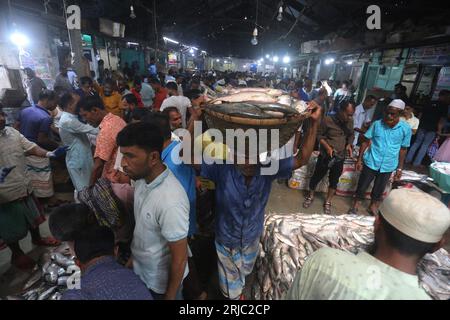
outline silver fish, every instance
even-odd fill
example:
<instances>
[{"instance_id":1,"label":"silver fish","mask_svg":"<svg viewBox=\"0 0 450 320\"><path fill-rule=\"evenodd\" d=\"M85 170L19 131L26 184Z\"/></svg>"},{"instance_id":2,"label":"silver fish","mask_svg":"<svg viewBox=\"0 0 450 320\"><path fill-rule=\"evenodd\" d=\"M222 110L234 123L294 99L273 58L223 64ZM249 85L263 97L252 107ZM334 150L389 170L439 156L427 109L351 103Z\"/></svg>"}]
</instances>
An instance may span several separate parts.
<instances>
[{"instance_id":1,"label":"silver fish","mask_svg":"<svg viewBox=\"0 0 450 320\"><path fill-rule=\"evenodd\" d=\"M292 240L287 237L281 234L277 233L276 232L275 236L278 240L292 247L297 247L297 245L292 241L294 240Z\"/></svg>"},{"instance_id":2,"label":"silver fish","mask_svg":"<svg viewBox=\"0 0 450 320\"><path fill-rule=\"evenodd\" d=\"M58 292L56 292L50 296L49 300L53 300L53 301L57 300L61 300L62 298L62 294Z\"/></svg>"},{"instance_id":3,"label":"silver fish","mask_svg":"<svg viewBox=\"0 0 450 320\"><path fill-rule=\"evenodd\" d=\"M49 262L47 262L42 266L41 271L44 273L42 274L46 274L52 263L50 260Z\"/></svg>"},{"instance_id":4,"label":"silver fish","mask_svg":"<svg viewBox=\"0 0 450 320\"><path fill-rule=\"evenodd\" d=\"M44 278L46 282L50 283L51 284L56 284L58 280L58 273L53 271L51 272L46 274Z\"/></svg>"},{"instance_id":5,"label":"silver fish","mask_svg":"<svg viewBox=\"0 0 450 320\"><path fill-rule=\"evenodd\" d=\"M45 252L39 257L37 265L42 268L45 265L50 262L51 264L51 253L49 252Z\"/></svg>"},{"instance_id":6,"label":"silver fish","mask_svg":"<svg viewBox=\"0 0 450 320\"><path fill-rule=\"evenodd\" d=\"M42 278L43 274L42 270L40 269L39 269L33 273L27 281L23 289L23 290L27 290L32 287Z\"/></svg>"},{"instance_id":7,"label":"silver fish","mask_svg":"<svg viewBox=\"0 0 450 320\"><path fill-rule=\"evenodd\" d=\"M54 286L50 288L43 292L43 293L39 295L38 300L43 301L41 300L46 300L58 287L56 286Z\"/></svg>"},{"instance_id":8,"label":"silver fish","mask_svg":"<svg viewBox=\"0 0 450 320\"><path fill-rule=\"evenodd\" d=\"M39 298L39 294L37 292L33 292L32 294L27 297L27 300L37 300Z\"/></svg>"},{"instance_id":9,"label":"silver fish","mask_svg":"<svg viewBox=\"0 0 450 320\"><path fill-rule=\"evenodd\" d=\"M232 94L245 93L251 92L262 93L268 94L268 95L276 97L283 95L283 91L282 90L266 88L237 88L239 89L234 89L226 91L226 93L232 95Z\"/></svg>"},{"instance_id":10,"label":"silver fish","mask_svg":"<svg viewBox=\"0 0 450 320\"><path fill-rule=\"evenodd\" d=\"M65 286L63 287L67 286L67 281L69 280L69 276L63 276L59 278L58 278L57 282L58 286Z\"/></svg>"},{"instance_id":11,"label":"silver fish","mask_svg":"<svg viewBox=\"0 0 450 320\"><path fill-rule=\"evenodd\" d=\"M271 281L269 273L268 272L264 278L263 283L263 292L268 292L270 289L271 285Z\"/></svg>"},{"instance_id":12,"label":"silver fish","mask_svg":"<svg viewBox=\"0 0 450 320\"><path fill-rule=\"evenodd\" d=\"M277 103L277 99L263 92L239 92L241 93L234 94L227 96L221 97L216 99L211 102L212 104L231 103L248 102L248 101L264 103Z\"/></svg>"},{"instance_id":13,"label":"silver fish","mask_svg":"<svg viewBox=\"0 0 450 320\"><path fill-rule=\"evenodd\" d=\"M360 243L363 244L369 244L364 240L366 239L364 239L355 232L352 232L353 237Z\"/></svg>"},{"instance_id":14,"label":"silver fish","mask_svg":"<svg viewBox=\"0 0 450 320\"><path fill-rule=\"evenodd\" d=\"M68 255L70 255L70 248L67 242L62 243L59 247L56 248L51 252L55 253L59 253L65 256Z\"/></svg>"},{"instance_id":15,"label":"silver fish","mask_svg":"<svg viewBox=\"0 0 450 320\"><path fill-rule=\"evenodd\" d=\"M292 247L289 248L289 253L296 266L297 267L298 267L300 259L300 256L299 251Z\"/></svg>"},{"instance_id":16,"label":"silver fish","mask_svg":"<svg viewBox=\"0 0 450 320\"><path fill-rule=\"evenodd\" d=\"M60 253L54 252L56 253L52 253L51 256L52 260L62 267L68 267L72 265L75 265L75 261L67 257Z\"/></svg>"}]
</instances>

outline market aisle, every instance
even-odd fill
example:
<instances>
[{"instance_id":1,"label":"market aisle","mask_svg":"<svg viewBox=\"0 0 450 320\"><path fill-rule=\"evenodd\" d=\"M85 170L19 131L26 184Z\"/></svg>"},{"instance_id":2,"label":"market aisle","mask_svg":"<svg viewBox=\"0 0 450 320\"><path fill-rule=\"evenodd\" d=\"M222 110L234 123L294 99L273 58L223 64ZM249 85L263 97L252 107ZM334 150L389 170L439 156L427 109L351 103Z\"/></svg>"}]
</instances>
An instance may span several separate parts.
<instances>
[{"instance_id":1,"label":"market aisle","mask_svg":"<svg viewBox=\"0 0 450 320\"><path fill-rule=\"evenodd\" d=\"M287 214L295 213L308 214L323 214L323 204L324 194L318 193L316 200L309 209L303 209L302 205L304 198L303 191L295 190L288 188L286 184L281 184L274 182L270 198L266 210L267 213ZM14 291L17 291L30 274L22 272L10 267L10 253L8 249L0 251L0 296L17 293ZM352 199L338 196L333 200L332 213L337 215L346 214ZM31 244L31 238L29 236L20 242L26 252L31 252L32 259L36 259L46 250L42 248L33 248ZM210 279L210 283L208 291L210 298L219 298L218 293L218 282L214 279ZM41 227L42 234L46 236L50 235L47 221ZM245 292L248 295L251 282L249 282ZM446 250L450 250L450 242L445 247ZM450 240L450 231L448 237Z\"/></svg>"},{"instance_id":2,"label":"market aisle","mask_svg":"<svg viewBox=\"0 0 450 320\"><path fill-rule=\"evenodd\" d=\"M304 195L304 190L296 190L288 188L285 183L281 184L274 182L272 192L266 209L266 213L273 213L282 214L297 213L301 212L307 214L323 214L323 203L325 198L325 194L317 193L317 198L309 209L303 209ZM343 197L337 196L333 199L332 208L332 214L339 215L346 213L350 207L352 199Z\"/></svg>"}]
</instances>

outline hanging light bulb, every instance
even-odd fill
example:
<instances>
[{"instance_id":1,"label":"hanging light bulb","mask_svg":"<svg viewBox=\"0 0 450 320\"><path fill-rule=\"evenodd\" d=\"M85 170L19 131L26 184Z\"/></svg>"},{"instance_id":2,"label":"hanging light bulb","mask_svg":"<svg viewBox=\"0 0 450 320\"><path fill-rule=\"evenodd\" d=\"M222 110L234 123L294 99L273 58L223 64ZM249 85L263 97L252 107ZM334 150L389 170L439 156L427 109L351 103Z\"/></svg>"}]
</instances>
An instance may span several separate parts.
<instances>
[{"instance_id":1,"label":"hanging light bulb","mask_svg":"<svg viewBox=\"0 0 450 320\"><path fill-rule=\"evenodd\" d=\"M255 28L253 32L253 37L251 41L251 44L255 46L258 44L258 38L257 40L258 32L258 31L256 27Z\"/></svg>"},{"instance_id":2,"label":"hanging light bulb","mask_svg":"<svg viewBox=\"0 0 450 320\"><path fill-rule=\"evenodd\" d=\"M130 16L131 19L135 19L137 17L134 10L134 6L132 5L131 4L130 11L131 11Z\"/></svg>"},{"instance_id":3,"label":"hanging light bulb","mask_svg":"<svg viewBox=\"0 0 450 320\"><path fill-rule=\"evenodd\" d=\"M277 19L280 23L283 19L283 8L284 7L280 6L279 11L279 13L277 17Z\"/></svg>"}]
</instances>

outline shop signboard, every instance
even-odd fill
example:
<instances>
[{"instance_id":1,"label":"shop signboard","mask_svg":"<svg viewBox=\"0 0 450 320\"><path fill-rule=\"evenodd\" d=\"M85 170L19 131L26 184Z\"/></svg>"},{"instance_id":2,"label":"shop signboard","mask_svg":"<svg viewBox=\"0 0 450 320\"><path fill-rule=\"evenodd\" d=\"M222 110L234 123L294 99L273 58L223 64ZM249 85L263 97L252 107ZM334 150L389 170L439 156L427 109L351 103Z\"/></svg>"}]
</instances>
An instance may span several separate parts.
<instances>
[{"instance_id":1,"label":"shop signboard","mask_svg":"<svg viewBox=\"0 0 450 320\"><path fill-rule=\"evenodd\" d=\"M178 63L178 58L176 53L172 52L168 54L168 65L173 66L173 65L177 65Z\"/></svg>"},{"instance_id":2,"label":"shop signboard","mask_svg":"<svg viewBox=\"0 0 450 320\"><path fill-rule=\"evenodd\" d=\"M28 52L22 51L20 54L21 67L26 68L30 68L35 71L37 76L41 78L45 83L48 88L53 88L54 81L51 73L49 64L47 58L43 56L37 56L32 52Z\"/></svg>"}]
</instances>

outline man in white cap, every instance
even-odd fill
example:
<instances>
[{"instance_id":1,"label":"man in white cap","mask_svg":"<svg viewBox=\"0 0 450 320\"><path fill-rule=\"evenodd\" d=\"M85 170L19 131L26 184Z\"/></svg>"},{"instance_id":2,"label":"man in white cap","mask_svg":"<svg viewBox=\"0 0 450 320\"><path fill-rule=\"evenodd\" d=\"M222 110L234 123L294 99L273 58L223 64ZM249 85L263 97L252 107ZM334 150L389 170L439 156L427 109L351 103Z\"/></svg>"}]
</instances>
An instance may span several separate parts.
<instances>
[{"instance_id":1,"label":"man in white cap","mask_svg":"<svg viewBox=\"0 0 450 320\"><path fill-rule=\"evenodd\" d=\"M431 300L420 284L416 269L423 256L439 249L444 243L444 236L450 225L450 211L445 205L435 198L419 190L405 189L397 189L392 192L380 207L380 211L375 220L375 240L373 249L371 253L361 252L356 255L336 249L324 248L311 255L295 278L293 285L285 298L293 300Z\"/></svg>"},{"instance_id":2,"label":"man in white cap","mask_svg":"<svg viewBox=\"0 0 450 320\"><path fill-rule=\"evenodd\" d=\"M400 180L402 173L405 158L411 141L412 133L411 129L407 123L400 120L401 113L405 108L405 104L402 100L396 99L391 102L384 112L384 118L373 123L364 136L365 140L360 148L360 152L356 167L356 171L362 171L357 188L355 197L352 208L349 210L349 214L357 214L360 202L365 199L365 193L370 185L374 180L374 184L371 195L371 202L368 212L372 215L378 211L378 208L382 201L383 194L388 184L393 172L395 172L395 180Z\"/></svg>"}]
</instances>

